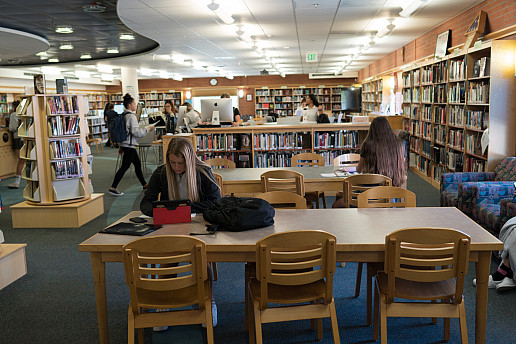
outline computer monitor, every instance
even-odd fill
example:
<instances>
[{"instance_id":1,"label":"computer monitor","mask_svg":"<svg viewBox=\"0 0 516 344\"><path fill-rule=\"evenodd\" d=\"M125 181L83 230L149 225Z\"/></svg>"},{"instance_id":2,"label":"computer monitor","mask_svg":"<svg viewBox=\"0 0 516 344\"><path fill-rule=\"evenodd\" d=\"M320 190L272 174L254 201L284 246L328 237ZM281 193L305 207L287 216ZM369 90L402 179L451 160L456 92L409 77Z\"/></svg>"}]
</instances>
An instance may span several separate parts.
<instances>
[{"instance_id":1,"label":"computer monitor","mask_svg":"<svg viewBox=\"0 0 516 344\"><path fill-rule=\"evenodd\" d=\"M231 124L233 121L233 111L232 100L229 98L219 98L215 99L201 99L201 122L213 122L213 112L218 110L219 118L219 122L222 124Z\"/></svg>"},{"instance_id":2,"label":"computer monitor","mask_svg":"<svg viewBox=\"0 0 516 344\"><path fill-rule=\"evenodd\" d=\"M118 113L118 114L122 114L125 111L124 106L123 104L115 104L114 107L114 111Z\"/></svg>"},{"instance_id":3,"label":"computer monitor","mask_svg":"<svg viewBox=\"0 0 516 344\"><path fill-rule=\"evenodd\" d=\"M185 127L185 123L184 119L186 118L187 108L187 106L179 106L178 111L177 115L176 113L177 118L176 125L176 131L179 131L180 128Z\"/></svg>"}]
</instances>

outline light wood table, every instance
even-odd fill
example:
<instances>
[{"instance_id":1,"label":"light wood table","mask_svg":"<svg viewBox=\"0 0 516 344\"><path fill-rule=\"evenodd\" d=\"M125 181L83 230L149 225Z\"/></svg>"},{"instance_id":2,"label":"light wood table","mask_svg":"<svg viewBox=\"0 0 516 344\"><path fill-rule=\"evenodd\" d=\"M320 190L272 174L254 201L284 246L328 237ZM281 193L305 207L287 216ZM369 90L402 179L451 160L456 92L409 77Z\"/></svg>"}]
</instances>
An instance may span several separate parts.
<instances>
[{"instance_id":1,"label":"light wood table","mask_svg":"<svg viewBox=\"0 0 516 344\"><path fill-rule=\"evenodd\" d=\"M455 208L421 208L367 209L336 209L276 210L275 222L273 226L242 232L218 232L217 234L197 236L207 244L208 260L222 262L242 262L255 261L255 242L269 234L293 230L323 230L334 234L337 239L337 260L353 262L382 262L384 258L384 244L385 236L395 230L408 227L446 227L458 229L470 235L472 241L470 259L476 263L476 276L477 280L476 295L475 343L485 343L487 308L487 285L489 273L491 251L503 249L503 244L496 238ZM108 325L105 276L105 262L122 262L122 246L138 238L137 237L109 234L96 234L79 245L79 251L90 252L94 280L98 320L100 343L108 343ZM180 234L188 235L192 232L205 232L205 222L200 214L193 218L191 223L167 225L147 236ZM137 216L140 212L132 212L121 220L126 220L130 217Z\"/></svg>"},{"instance_id":2,"label":"light wood table","mask_svg":"<svg viewBox=\"0 0 516 344\"><path fill-rule=\"evenodd\" d=\"M236 195L240 194L261 193L261 182L260 177L262 173L273 170L291 170L299 172L304 175L305 192L311 192L318 191L320 192L343 191L343 181L346 177L336 177L327 178L321 177L321 173L333 173L335 168L332 166L324 166L322 167L295 167L247 168L225 169L217 169L213 171L222 176L223 182L223 191L224 195L228 195L232 193Z\"/></svg>"}]
</instances>

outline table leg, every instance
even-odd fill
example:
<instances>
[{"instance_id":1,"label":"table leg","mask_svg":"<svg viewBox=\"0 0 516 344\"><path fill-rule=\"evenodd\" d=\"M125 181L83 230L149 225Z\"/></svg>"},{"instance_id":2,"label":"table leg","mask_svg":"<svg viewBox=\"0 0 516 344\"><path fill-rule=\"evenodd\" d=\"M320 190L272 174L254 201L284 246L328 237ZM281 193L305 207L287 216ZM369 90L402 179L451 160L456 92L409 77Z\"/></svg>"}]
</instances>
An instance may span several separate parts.
<instances>
[{"instance_id":1,"label":"table leg","mask_svg":"<svg viewBox=\"0 0 516 344\"><path fill-rule=\"evenodd\" d=\"M100 343L105 344L109 343L108 323L107 310L106 285L105 276L105 264L102 260L101 253L90 252L90 255L92 267L94 281L97 311L98 322L99 338Z\"/></svg>"},{"instance_id":2,"label":"table leg","mask_svg":"<svg viewBox=\"0 0 516 344\"><path fill-rule=\"evenodd\" d=\"M476 304L475 327L475 344L484 344L486 336L487 309L488 289L488 282L490 263L490 258L491 252L487 251L478 252L478 260L476 263Z\"/></svg>"}]
</instances>

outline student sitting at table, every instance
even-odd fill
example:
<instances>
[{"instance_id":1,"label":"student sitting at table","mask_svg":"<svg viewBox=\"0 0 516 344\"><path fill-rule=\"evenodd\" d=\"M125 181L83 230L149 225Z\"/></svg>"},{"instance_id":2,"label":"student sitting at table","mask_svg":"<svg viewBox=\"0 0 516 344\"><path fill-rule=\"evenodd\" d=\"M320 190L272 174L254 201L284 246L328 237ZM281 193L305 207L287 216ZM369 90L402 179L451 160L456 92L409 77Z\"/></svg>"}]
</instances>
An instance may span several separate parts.
<instances>
[{"instance_id":1,"label":"student sitting at table","mask_svg":"<svg viewBox=\"0 0 516 344\"><path fill-rule=\"evenodd\" d=\"M149 182L143 198L140 204L140 209L144 215L152 216L152 202L158 200L176 200L187 199L191 200L191 209L192 213L201 213L210 206L211 202L216 199L221 198L221 191L214 177L210 166L200 160L195 153L194 148L190 140L182 138L173 138L170 143L167 150L166 160L166 164L159 166L152 175ZM213 274L210 266L208 266L208 275L212 298L212 306L213 326L217 325L217 310L213 295L212 287L213 283ZM154 327L154 331L165 331L168 327L164 326L162 327Z\"/></svg>"},{"instance_id":2,"label":"student sitting at table","mask_svg":"<svg viewBox=\"0 0 516 344\"><path fill-rule=\"evenodd\" d=\"M357 168L357 173L380 174L391 178L393 186L406 188L407 168L405 143L396 134L385 117L377 117L371 122L367 137L366 137L361 147L360 159ZM337 208L344 207L344 199L341 198L336 200L332 207Z\"/></svg>"}]
</instances>

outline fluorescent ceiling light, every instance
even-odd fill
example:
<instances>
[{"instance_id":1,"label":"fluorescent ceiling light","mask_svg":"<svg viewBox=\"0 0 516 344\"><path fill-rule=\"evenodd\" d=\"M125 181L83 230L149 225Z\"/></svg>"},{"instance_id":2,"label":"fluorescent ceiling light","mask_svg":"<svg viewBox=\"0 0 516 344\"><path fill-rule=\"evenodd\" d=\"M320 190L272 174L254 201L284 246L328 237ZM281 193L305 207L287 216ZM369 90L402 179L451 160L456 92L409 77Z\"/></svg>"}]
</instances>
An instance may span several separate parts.
<instances>
[{"instance_id":1,"label":"fluorescent ceiling light","mask_svg":"<svg viewBox=\"0 0 516 344\"><path fill-rule=\"evenodd\" d=\"M106 52L109 54L117 54L119 53L119 49L115 47L110 47L112 48L108 48Z\"/></svg>"},{"instance_id":2,"label":"fluorescent ceiling light","mask_svg":"<svg viewBox=\"0 0 516 344\"><path fill-rule=\"evenodd\" d=\"M56 67L44 66L41 68L42 73L47 74L57 75L61 74L61 69Z\"/></svg>"},{"instance_id":3,"label":"fluorescent ceiling light","mask_svg":"<svg viewBox=\"0 0 516 344\"><path fill-rule=\"evenodd\" d=\"M78 78L90 78L91 74L90 72L86 71L76 71L75 74Z\"/></svg>"},{"instance_id":4,"label":"fluorescent ceiling light","mask_svg":"<svg viewBox=\"0 0 516 344\"><path fill-rule=\"evenodd\" d=\"M382 30L377 33L376 37L381 38L392 33L392 32L396 26L393 23L393 19L389 19L389 24L382 29Z\"/></svg>"},{"instance_id":5,"label":"fluorescent ceiling light","mask_svg":"<svg viewBox=\"0 0 516 344\"><path fill-rule=\"evenodd\" d=\"M92 58L91 55L92 54L86 53L85 53L81 55L80 58L81 59L90 59Z\"/></svg>"},{"instance_id":6,"label":"fluorescent ceiling light","mask_svg":"<svg viewBox=\"0 0 516 344\"><path fill-rule=\"evenodd\" d=\"M99 64L98 66L97 64L97 71L99 71L101 73L112 73L113 69L113 67L108 65Z\"/></svg>"},{"instance_id":7,"label":"fluorescent ceiling light","mask_svg":"<svg viewBox=\"0 0 516 344\"><path fill-rule=\"evenodd\" d=\"M114 79L114 75L112 74L101 74L101 80L109 81L113 81Z\"/></svg>"},{"instance_id":8,"label":"fluorescent ceiling light","mask_svg":"<svg viewBox=\"0 0 516 344\"><path fill-rule=\"evenodd\" d=\"M70 26L57 26L55 30L56 33L69 34L74 32L73 28Z\"/></svg>"},{"instance_id":9,"label":"fluorescent ceiling light","mask_svg":"<svg viewBox=\"0 0 516 344\"><path fill-rule=\"evenodd\" d=\"M225 23L229 25L229 24L233 24L235 21L233 17L221 8L219 4L215 3L215 1L213 0L212 1L211 3L206 6L211 10Z\"/></svg>"},{"instance_id":10,"label":"fluorescent ceiling light","mask_svg":"<svg viewBox=\"0 0 516 344\"><path fill-rule=\"evenodd\" d=\"M135 38L134 34L128 33L124 33L126 34L120 34L119 39L124 40L134 40Z\"/></svg>"},{"instance_id":11,"label":"fluorescent ceiling light","mask_svg":"<svg viewBox=\"0 0 516 344\"><path fill-rule=\"evenodd\" d=\"M185 56L180 54L174 53L173 53L171 58L174 63L183 64L184 64L185 60Z\"/></svg>"},{"instance_id":12,"label":"fluorescent ceiling light","mask_svg":"<svg viewBox=\"0 0 516 344\"><path fill-rule=\"evenodd\" d=\"M70 50L74 49L74 48L73 44L69 43L64 43L62 44L61 44L59 48L62 50Z\"/></svg>"},{"instance_id":13,"label":"fluorescent ceiling light","mask_svg":"<svg viewBox=\"0 0 516 344\"><path fill-rule=\"evenodd\" d=\"M167 72L163 70L159 70L159 74L160 78L165 79L169 79L170 77L170 73Z\"/></svg>"},{"instance_id":14,"label":"fluorescent ceiling light","mask_svg":"<svg viewBox=\"0 0 516 344\"><path fill-rule=\"evenodd\" d=\"M144 76L152 76L154 72L152 69L142 68L140 68L139 71L140 74Z\"/></svg>"},{"instance_id":15,"label":"fluorescent ceiling light","mask_svg":"<svg viewBox=\"0 0 516 344\"><path fill-rule=\"evenodd\" d=\"M227 73L226 78L231 80L235 78L234 77L232 74L228 74Z\"/></svg>"},{"instance_id":16,"label":"fluorescent ceiling light","mask_svg":"<svg viewBox=\"0 0 516 344\"><path fill-rule=\"evenodd\" d=\"M179 74L172 74L172 79L178 81L182 81L183 79L181 75Z\"/></svg>"},{"instance_id":17,"label":"fluorescent ceiling light","mask_svg":"<svg viewBox=\"0 0 516 344\"><path fill-rule=\"evenodd\" d=\"M56 63L60 61L59 60L58 58L50 58L49 60L48 58L48 62Z\"/></svg>"},{"instance_id":18,"label":"fluorescent ceiling light","mask_svg":"<svg viewBox=\"0 0 516 344\"><path fill-rule=\"evenodd\" d=\"M38 53L34 55L38 56L44 56L48 57L48 53L45 51L41 52Z\"/></svg>"},{"instance_id":19,"label":"fluorescent ceiling light","mask_svg":"<svg viewBox=\"0 0 516 344\"><path fill-rule=\"evenodd\" d=\"M402 8L404 9L398 14L402 17L407 18L409 17L420 8L424 5L426 5L432 1L430 0L414 0L406 6Z\"/></svg>"}]
</instances>

